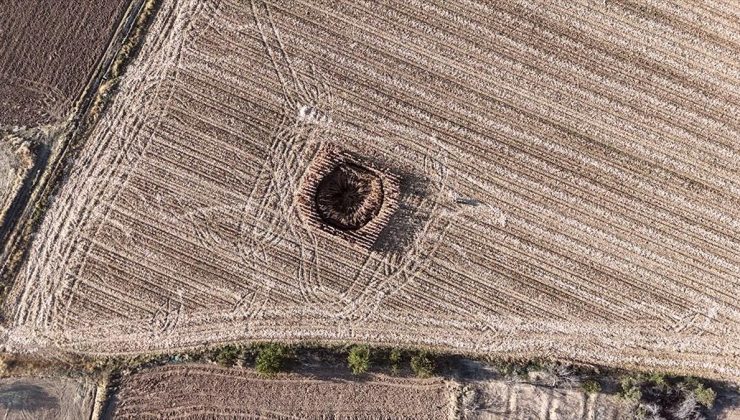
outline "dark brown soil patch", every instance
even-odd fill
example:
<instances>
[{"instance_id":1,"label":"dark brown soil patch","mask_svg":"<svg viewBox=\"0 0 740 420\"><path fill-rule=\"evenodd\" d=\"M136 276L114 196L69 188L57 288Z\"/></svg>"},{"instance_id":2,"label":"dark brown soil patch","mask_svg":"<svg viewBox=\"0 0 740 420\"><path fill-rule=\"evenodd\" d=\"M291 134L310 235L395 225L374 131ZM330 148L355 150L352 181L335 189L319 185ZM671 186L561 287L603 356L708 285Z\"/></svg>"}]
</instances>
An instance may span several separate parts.
<instances>
[{"instance_id":1,"label":"dark brown soil patch","mask_svg":"<svg viewBox=\"0 0 740 420\"><path fill-rule=\"evenodd\" d=\"M261 378L252 369L229 369L208 365L187 364L160 367L147 370L125 377L104 418L125 419L139 419L143 417L164 418L181 418L190 415L211 418L257 418L278 419L291 418L376 419L380 418L431 419L449 418L451 400L446 381L440 378L423 379L390 377L377 374L369 374L360 380L355 377L326 378L296 374L281 374L274 378Z\"/></svg>"},{"instance_id":2,"label":"dark brown soil patch","mask_svg":"<svg viewBox=\"0 0 740 420\"><path fill-rule=\"evenodd\" d=\"M65 118L71 110L74 102L80 95L106 48L107 44L130 0L70 1L59 1L30 0L5 2L0 9L0 98L0 125L26 125L30 126L52 122Z\"/></svg>"},{"instance_id":3,"label":"dark brown soil patch","mask_svg":"<svg viewBox=\"0 0 740 420\"><path fill-rule=\"evenodd\" d=\"M372 171L353 164L343 164L338 166L323 178L318 185L315 198L318 212L321 218L327 223L339 229L346 230L357 230L365 225L378 214L382 206L384 196L381 178Z\"/></svg>"}]
</instances>

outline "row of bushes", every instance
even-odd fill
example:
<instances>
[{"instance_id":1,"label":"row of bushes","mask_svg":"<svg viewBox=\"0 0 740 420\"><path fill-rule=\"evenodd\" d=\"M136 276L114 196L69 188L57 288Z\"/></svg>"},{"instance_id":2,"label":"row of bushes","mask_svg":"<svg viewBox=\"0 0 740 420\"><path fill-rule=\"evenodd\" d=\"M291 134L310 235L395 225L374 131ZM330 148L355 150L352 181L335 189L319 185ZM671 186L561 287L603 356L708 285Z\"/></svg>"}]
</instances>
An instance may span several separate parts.
<instances>
[{"instance_id":1,"label":"row of bushes","mask_svg":"<svg viewBox=\"0 0 740 420\"><path fill-rule=\"evenodd\" d=\"M358 375L364 374L368 371L373 360L370 347L362 345L356 345L350 348L349 354L347 359L349 367L353 374ZM418 377L424 378L429 377L434 373L435 367L434 357L428 351L420 351L410 355L409 365L414 374ZM397 376L401 371L401 365L406 356L400 349L393 349L387 355L387 361L374 359L379 362L387 362L390 368L391 373Z\"/></svg>"},{"instance_id":2,"label":"row of bushes","mask_svg":"<svg viewBox=\"0 0 740 420\"><path fill-rule=\"evenodd\" d=\"M397 375L402 372L404 363L408 362L409 369L417 376L423 378L433 375L435 368L435 357L428 351L403 351L398 349L384 350L371 350L370 346L356 345L349 348L347 359L347 363L351 372L356 375L361 375L368 372L372 365L387 367L392 374ZM277 373L290 370L296 358L292 348L281 344L271 343L252 347L244 347L232 345L226 346L214 351L207 359L226 367L253 362L258 373L267 376L272 376Z\"/></svg>"},{"instance_id":3,"label":"row of bushes","mask_svg":"<svg viewBox=\"0 0 740 420\"><path fill-rule=\"evenodd\" d=\"M635 418L676 420L699 419L705 418L714 403L717 393L704 383L692 377L680 377L657 374L630 374L622 377L619 383L619 396L634 404ZM354 345L348 349L330 350L330 354L339 364L345 356L348 368L354 375L363 375L372 368L385 369L395 375L401 374L407 368L415 375L424 378L434 374L437 362L436 357L427 351L420 351L374 348L364 345ZM522 362L501 361L493 363L504 379L533 381L541 385L557 387L571 387L579 385L588 394L601 392L601 382L594 377L600 372L582 367L577 367L566 363L531 360ZM290 370L291 364L297 359L293 348L278 344L267 344L254 347L226 346L216 351L211 360L225 366L230 366L246 360L252 360L256 369L261 375L272 376L279 372ZM607 382L615 383L606 378Z\"/></svg>"},{"instance_id":4,"label":"row of bushes","mask_svg":"<svg viewBox=\"0 0 740 420\"><path fill-rule=\"evenodd\" d=\"M651 374L637 374L624 376L620 382L620 397L635 404L635 413L637 418L648 419L666 419L685 420L703 419L714 404L716 397L716 392L698 379L691 377L675 377L655 373Z\"/></svg>"}]
</instances>

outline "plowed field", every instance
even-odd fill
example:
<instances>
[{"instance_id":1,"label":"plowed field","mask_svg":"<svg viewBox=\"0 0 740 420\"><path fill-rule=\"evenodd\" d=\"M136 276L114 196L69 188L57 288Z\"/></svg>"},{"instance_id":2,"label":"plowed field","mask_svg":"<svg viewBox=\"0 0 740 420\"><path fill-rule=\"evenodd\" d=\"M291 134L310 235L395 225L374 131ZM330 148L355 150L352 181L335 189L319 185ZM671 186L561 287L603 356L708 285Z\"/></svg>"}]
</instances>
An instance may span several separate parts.
<instances>
[{"instance_id":1,"label":"plowed field","mask_svg":"<svg viewBox=\"0 0 740 420\"><path fill-rule=\"evenodd\" d=\"M361 380L355 377L323 375L301 374L284 374L272 379L259 378L252 370L219 368L208 365L181 365L153 368L125 377L110 403L104 418L120 419L149 417L174 418L185 415L201 418L335 418L339 419L390 418L538 419L547 420L565 420L582 419L617 420L629 418L630 406L615 395L599 394L588 395L577 389L556 388L491 379L463 383L437 378L427 379L397 378L374 374Z\"/></svg>"},{"instance_id":2,"label":"plowed field","mask_svg":"<svg viewBox=\"0 0 740 420\"><path fill-rule=\"evenodd\" d=\"M137 59L132 62L114 102L94 130L48 212L7 305L10 348L60 347L65 350L101 354L158 351L238 340L335 340L430 346L480 354L559 357L614 366L651 368L740 379L740 11L727 2L535 1L251 1L183 0L163 3ZM296 204L315 156L324 144L331 144L400 176L399 208L373 248L359 247L308 224Z\"/></svg>"},{"instance_id":3,"label":"plowed field","mask_svg":"<svg viewBox=\"0 0 740 420\"><path fill-rule=\"evenodd\" d=\"M404 379L381 376L374 376L361 382L348 378L322 378L292 374L263 380L252 371L197 365L155 368L126 377L107 414L114 419L138 419L143 417L164 418L177 418L183 416L202 418L259 418L264 419L307 418L361 419L384 418L409 418L448 419L454 408L454 400L446 382L440 379Z\"/></svg>"},{"instance_id":4,"label":"plowed field","mask_svg":"<svg viewBox=\"0 0 740 420\"><path fill-rule=\"evenodd\" d=\"M0 88L0 125L37 125L61 120L69 116L73 103L81 94L104 51L113 32L130 0L71 1L67 0L52 1L36 0L4 2L0 10Z\"/></svg>"}]
</instances>

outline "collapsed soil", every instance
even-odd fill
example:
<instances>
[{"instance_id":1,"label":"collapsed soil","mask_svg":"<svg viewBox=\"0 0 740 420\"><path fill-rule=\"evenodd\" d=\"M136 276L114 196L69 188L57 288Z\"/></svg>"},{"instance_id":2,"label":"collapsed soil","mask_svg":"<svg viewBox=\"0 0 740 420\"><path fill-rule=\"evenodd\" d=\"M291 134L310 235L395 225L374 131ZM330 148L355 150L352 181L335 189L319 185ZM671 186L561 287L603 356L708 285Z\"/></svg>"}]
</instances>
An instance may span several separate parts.
<instances>
[{"instance_id":1,"label":"collapsed soil","mask_svg":"<svg viewBox=\"0 0 740 420\"><path fill-rule=\"evenodd\" d=\"M382 206L384 200L382 181L379 176L367 169L351 164L344 164L336 167L319 182L315 198L319 215L327 223L342 230L356 230L367 224L370 220L378 214Z\"/></svg>"},{"instance_id":2,"label":"collapsed soil","mask_svg":"<svg viewBox=\"0 0 740 420\"><path fill-rule=\"evenodd\" d=\"M151 368L124 377L103 418L123 419L144 417L175 418L185 415L207 418L231 418L252 416L262 418L315 418L353 419L397 418L440 419L462 418L471 419L559 419L596 418L602 420L628 419L630 406L619 400L616 395L596 394L589 395L578 389L569 389L490 379L458 382L441 378L422 379L371 374L357 377L331 369L323 369L319 372L282 374L270 379L260 377L251 369L218 367L211 365L186 364Z\"/></svg>"},{"instance_id":3,"label":"collapsed soil","mask_svg":"<svg viewBox=\"0 0 740 420\"><path fill-rule=\"evenodd\" d=\"M740 44L737 11L723 3L539 2L445 2L296 1L252 2L187 0L163 3L137 59L129 67L113 104L94 129L46 215L5 307L9 349L56 347L77 352L110 354L197 347L205 343L251 340L353 341L435 347L470 353L568 358L603 365L661 370L740 379L740 148ZM294 199L319 145L327 141L403 176L399 208L375 249L361 249L303 224Z\"/></svg>"}]
</instances>

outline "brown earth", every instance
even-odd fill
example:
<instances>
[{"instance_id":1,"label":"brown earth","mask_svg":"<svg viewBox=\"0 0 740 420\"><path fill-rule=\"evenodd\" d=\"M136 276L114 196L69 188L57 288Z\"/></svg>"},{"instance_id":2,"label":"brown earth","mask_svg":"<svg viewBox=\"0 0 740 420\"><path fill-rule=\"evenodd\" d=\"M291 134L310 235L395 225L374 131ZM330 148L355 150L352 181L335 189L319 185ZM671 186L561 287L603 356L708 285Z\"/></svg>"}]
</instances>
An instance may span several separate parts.
<instances>
[{"instance_id":1,"label":"brown earth","mask_svg":"<svg viewBox=\"0 0 740 420\"><path fill-rule=\"evenodd\" d=\"M66 378L7 378L0 380L0 415L3 419L12 420L53 420L71 420L90 419L96 388L95 384L89 381Z\"/></svg>"},{"instance_id":2,"label":"brown earth","mask_svg":"<svg viewBox=\"0 0 740 420\"><path fill-rule=\"evenodd\" d=\"M407 379L373 375L361 381L350 378L323 378L284 373L273 379L261 379L253 370L221 368L207 365L181 365L154 368L127 377L123 380L106 417L115 419L166 418L256 418L264 419L279 418L309 418L358 419L395 418L448 419L454 408L450 384L440 379Z\"/></svg>"},{"instance_id":3,"label":"brown earth","mask_svg":"<svg viewBox=\"0 0 740 420\"><path fill-rule=\"evenodd\" d=\"M370 374L359 378L324 368L300 373L282 374L272 379L261 378L252 369L224 368L211 365L187 364L152 368L124 377L102 418L179 418L186 414L190 418L353 418L415 418L507 419L573 420L578 419L618 420L630 418L630 406L616 396L601 393L588 395L577 388L552 387L488 378L460 382L438 378L423 379L391 377L379 374Z\"/></svg>"},{"instance_id":4,"label":"brown earth","mask_svg":"<svg viewBox=\"0 0 740 420\"><path fill-rule=\"evenodd\" d=\"M4 2L0 10L0 102L0 126L32 126L62 120L68 117L74 102L81 94L104 51L115 28L130 0L60 1L28 0Z\"/></svg>"},{"instance_id":5,"label":"brown earth","mask_svg":"<svg viewBox=\"0 0 740 420\"><path fill-rule=\"evenodd\" d=\"M604 392L586 394L581 387L586 377L577 375L567 368L559 371L551 366L522 375L505 375L500 371L488 365L471 361L459 361L457 372L453 375L460 384L458 401L459 403L458 418L469 420L479 419L496 420L522 419L557 420L625 420L633 418L634 405L620 398L615 389L616 383L613 378L604 377L601 382ZM727 396L735 396L729 392Z\"/></svg>"},{"instance_id":6,"label":"brown earth","mask_svg":"<svg viewBox=\"0 0 740 420\"><path fill-rule=\"evenodd\" d=\"M55 347L70 351L101 354L159 351L241 340L287 340L356 341L436 347L479 354L556 357L612 366L649 368L733 379L740 378L740 22L735 7L724 2L538 1L290 1L164 1L138 58L130 66L115 101L95 128L45 218L5 308L8 321L7 348L21 350ZM402 176L399 208L377 245L368 250L309 225L297 209L297 195L318 149L328 142Z\"/></svg>"},{"instance_id":7,"label":"brown earth","mask_svg":"<svg viewBox=\"0 0 740 420\"><path fill-rule=\"evenodd\" d=\"M33 157L27 143L12 135L3 136L0 132L0 222L2 222L3 218L22 183L26 175L33 165Z\"/></svg>"},{"instance_id":8,"label":"brown earth","mask_svg":"<svg viewBox=\"0 0 740 420\"><path fill-rule=\"evenodd\" d=\"M474 382L467 386L463 403L462 418L468 420L479 419L498 420L521 419L560 420L590 419L601 420L625 420L633 418L631 406L614 394L587 394L579 389L555 388L528 384L491 380Z\"/></svg>"},{"instance_id":9,"label":"brown earth","mask_svg":"<svg viewBox=\"0 0 740 420\"><path fill-rule=\"evenodd\" d=\"M723 397L721 402L715 404L716 408L720 410L715 417L719 420L740 420L740 394L736 385L734 392L729 392Z\"/></svg>"}]
</instances>

